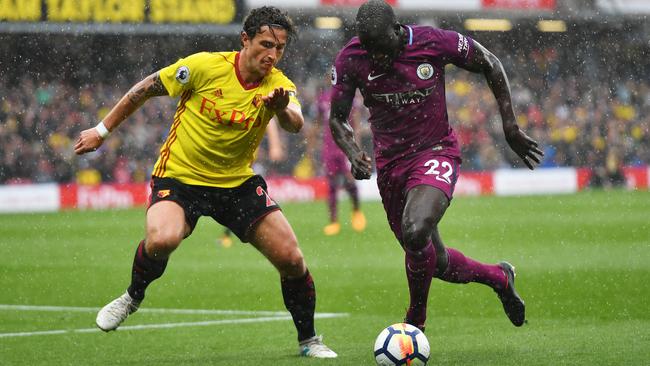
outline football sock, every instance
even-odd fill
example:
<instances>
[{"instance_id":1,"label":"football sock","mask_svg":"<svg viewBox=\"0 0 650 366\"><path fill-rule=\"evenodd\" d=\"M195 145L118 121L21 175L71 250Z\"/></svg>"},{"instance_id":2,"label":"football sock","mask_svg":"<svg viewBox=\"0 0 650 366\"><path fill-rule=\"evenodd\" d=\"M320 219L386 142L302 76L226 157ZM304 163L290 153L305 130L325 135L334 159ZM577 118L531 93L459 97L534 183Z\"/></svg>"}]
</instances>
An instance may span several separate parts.
<instances>
[{"instance_id":1,"label":"football sock","mask_svg":"<svg viewBox=\"0 0 650 366\"><path fill-rule=\"evenodd\" d=\"M345 188L348 193L350 198L352 202L353 209L356 211L359 210L360 205L359 204L359 196L358 189L355 182L354 181L350 181L345 183Z\"/></svg>"},{"instance_id":2,"label":"football sock","mask_svg":"<svg viewBox=\"0 0 650 366\"><path fill-rule=\"evenodd\" d=\"M337 186L336 182L335 177L328 177L328 199L327 199L330 218L330 222L337 222Z\"/></svg>"},{"instance_id":3,"label":"football sock","mask_svg":"<svg viewBox=\"0 0 650 366\"><path fill-rule=\"evenodd\" d=\"M434 247L430 241L422 250L414 251L406 249L405 262L406 274L409 288L410 298L410 304L407 311L406 320L416 327L423 328L426 318L427 300L431 282L436 270L436 252Z\"/></svg>"},{"instance_id":4,"label":"football sock","mask_svg":"<svg viewBox=\"0 0 650 366\"><path fill-rule=\"evenodd\" d=\"M438 277L444 281L456 283L463 283L476 282L485 284L495 289L500 289L504 288L507 282L507 278L501 267L497 265L491 265L478 262L464 255L459 251L455 249L447 247L448 263L446 270Z\"/></svg>"},{"instance_id":5,"label":"football sock","mask_svg":"<svg viewBox=\"0 0 650 366\"><path fill-rule=\"evenodd\" d=\"M127 291L132 298L141 301L144 297L147 286L154 280L160 277L163 273L166 267L168 260L167 258L163 260L153 260L146 254L144 240L142 240L136 250L132 268L132 281Z\"/></svg>"},{"instance_id":6,"label":"football sock","mask_svg":"<svg viewBox=\"0 0 650 366\"><path fill-rule=\"evenodd\" d=\"M298 333L298 342L315 336L314 321L314 316L316 300L315 288L312 277L307 269L304 276L297 278L281 278L281 286L284 302L287 309L291 314Z\"/></svg>"}]
</instances>

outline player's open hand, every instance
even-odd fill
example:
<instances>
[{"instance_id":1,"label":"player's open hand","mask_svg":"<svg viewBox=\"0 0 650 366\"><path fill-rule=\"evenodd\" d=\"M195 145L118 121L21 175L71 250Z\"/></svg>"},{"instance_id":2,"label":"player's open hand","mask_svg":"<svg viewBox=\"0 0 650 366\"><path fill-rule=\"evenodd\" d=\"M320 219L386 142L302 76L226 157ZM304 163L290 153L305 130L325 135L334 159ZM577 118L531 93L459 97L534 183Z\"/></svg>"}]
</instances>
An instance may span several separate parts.
<instances>
[{"instance_id":1,"label":"player's open hand","mask_svg":"<svg viewBox=\"0 0 650 366\"><path fill-rule=\"evenodd\" d=\"M289 91L285 90L284 88L280 87L281 88L276 88L270 93L266 96L262 96L262 100L267 107L274 111L280 111L286 108L289 102Z\"/></svg>"},{"instance_id":2,"label":"player's open hand","mask_svg":"<svg viewBox=\"0 0 650 366\"><path fill-rule=\"evenodd\" d=\"M371 177L372 169L371 160L364 151L360 151L351 161L351 172L354 178L358 180L368 179Z\"/></svg>"},{"instance_id":3,"label":"player's open hand","mask_svg":"<svg viewBox=\"0 0 650 366\"><path fill-rule=\"evenodd\" d=\"M84 153L95 151L101 146L104 140L99 134L96 128L92 127L94 128L87 129L81 132L74 146L74 152L79 155L86 154Z\"/></svg>"},{"instance_id":4,"label":"player's open hand","mask_svg":"<svg viewBox=\"0 0 650 366\"><path fill-rule=\"evenodd\" d=\"M534 166L531 161L531 160L538 164L540 163L540 158L544 156L544 154L538 147L538 143L535 141L522 131L515 124L514 128L505 131L506 135L506 140L511 148L522 160L528 167L529 169L533 170Z\"/></svg>"}]
</instances>

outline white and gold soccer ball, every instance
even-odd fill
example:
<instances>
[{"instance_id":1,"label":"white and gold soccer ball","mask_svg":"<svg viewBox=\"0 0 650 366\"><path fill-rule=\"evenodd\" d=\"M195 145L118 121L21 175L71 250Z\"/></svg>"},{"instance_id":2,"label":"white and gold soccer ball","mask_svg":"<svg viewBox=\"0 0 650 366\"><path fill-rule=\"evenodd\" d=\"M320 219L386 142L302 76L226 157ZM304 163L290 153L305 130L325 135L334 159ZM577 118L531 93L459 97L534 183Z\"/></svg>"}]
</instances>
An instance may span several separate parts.
<instances>
[{"instance_id":1,"label":"white and gold soccer ball","mask_svg":"<svg viewBox=\"0 0 650 366\"><path fill-rule=\"evenodd\" d=\"M413 366L419 366L426 365L430 354L430 345L425 335L415 326L405 323L398 323L389 326L382 330L376 339L374 347L374 354L377 365L382 366L408 365Z\"/></svg>"}]
</instances>

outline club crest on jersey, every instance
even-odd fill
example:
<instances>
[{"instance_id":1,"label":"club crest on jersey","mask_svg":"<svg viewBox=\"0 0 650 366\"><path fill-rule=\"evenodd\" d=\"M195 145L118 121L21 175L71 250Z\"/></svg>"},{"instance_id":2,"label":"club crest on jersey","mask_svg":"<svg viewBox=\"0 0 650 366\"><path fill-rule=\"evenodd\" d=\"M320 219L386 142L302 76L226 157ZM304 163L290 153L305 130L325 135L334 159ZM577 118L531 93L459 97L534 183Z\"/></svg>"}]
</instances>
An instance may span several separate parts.
<instances>
[{"instance_id":1,"label":"club crest on jersey","mask_svg":"<svg viewBox=\"0 0 650 366\"><path fill-rule=\"evenodd\" d=\"M337 75L335 66L332 66L331 69L331 83L332 85L336 85L337 81Z\"/></svg>"},{"instance_id":2,"label":"club crest on jersey","mask_svg":"<svg viewBox=\"0 0 650 366\"><path fill-rule=\"evenodd\" d=\"M217 88L214 92L213 95L217 98L223 98L223 92L221 88Z\"/></svg>"},{"instance_id":3,"label":"club crest on jersey","mask_svg":"<svg viewBox=\"0 0 650 366\"><path fill-rule=\"evenodd\" d=\"M434 70L432 65L428 63L423 63L418 66L417 71L417 75L420 79L424 80L428 80L429 79L433 76Z\"/></svg>"},{"instance_id":4,"label":"club crest on jersey","mask_svg":"<svg viewBox=\"0 0 650 366\"><path fill-rule=\"evenodd\" d=\"M189 80L190 75L190 71L188 67L186 66L181 66L177 69L175 77L177 81L181 84L186 84Z\"/></svg>"},{"instance_id":5,"label":"club crest on jersey","mask_svg":"<svg viewBox=\"0 0 650 366\"><path fill-rule=\"evenodd\" d=\"M253 99L252 103L256 108L260 106L262 102L262 94L256 94Z\"/></svg>"}]
</instances>

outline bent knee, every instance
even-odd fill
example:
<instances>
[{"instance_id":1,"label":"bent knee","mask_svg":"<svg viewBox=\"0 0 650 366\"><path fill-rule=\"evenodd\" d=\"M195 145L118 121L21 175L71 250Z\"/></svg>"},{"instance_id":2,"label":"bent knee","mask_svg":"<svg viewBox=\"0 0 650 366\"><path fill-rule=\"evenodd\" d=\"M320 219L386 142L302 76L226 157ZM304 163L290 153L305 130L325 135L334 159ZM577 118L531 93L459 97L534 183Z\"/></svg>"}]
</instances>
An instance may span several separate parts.
<instances>
[{"instance_id":1,"label":"bent knee","mask_svg":"<svg viewBox=\"0 0 650 366\"><path fill-rule=\"evenodd\" d=\"M184 233L180 230L175 230L160 228L150 228L147 233L146 245L146 249L149 254L155 257L160 257L164 258L170 255L180 244L184 237Z\"/></svg>"},{"instance_id":2,"label":"bent knee","mask_svg":"<svg viewBox=\"0 0 650 366\"><path fill-rule=\"evenodd\" d=\"M282 277L298 277L304 274L306 268L305 264L304 257L301 251L297 246L288 250L284 251L278 260L276 266Z\"/></svg>"},{"instance_id":3,"label":"bent knee","mask_svg":"<svg viewBox=\"0 0 650 366\"><path fill-rule=\"evenodd\" d=\"M431 234L435 228L435 223L433 219L410 220L405 218L402 224L402 237L404 244L407 248L416 250L424 247L430 239Z\"/></svg>"}]
</instances>

